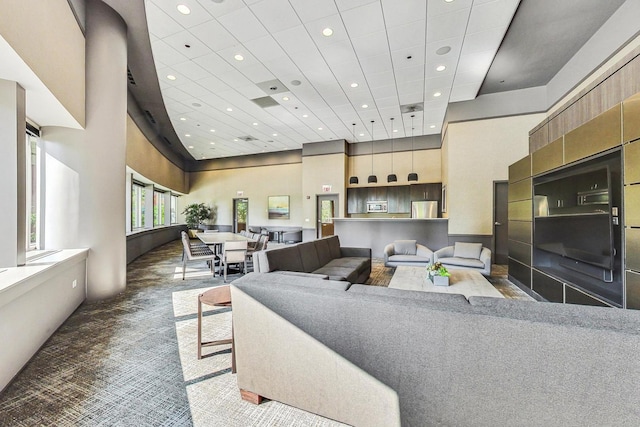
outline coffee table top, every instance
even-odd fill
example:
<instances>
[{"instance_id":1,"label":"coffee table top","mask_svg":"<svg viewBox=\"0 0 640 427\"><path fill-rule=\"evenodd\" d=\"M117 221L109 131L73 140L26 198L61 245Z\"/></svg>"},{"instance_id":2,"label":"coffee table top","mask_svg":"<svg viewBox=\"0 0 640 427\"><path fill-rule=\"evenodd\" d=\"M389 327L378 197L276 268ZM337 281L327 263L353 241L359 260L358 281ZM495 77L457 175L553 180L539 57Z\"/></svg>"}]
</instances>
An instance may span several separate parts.
<instances>
[{"instance_id":1,"label":"coffee table top","mask_svg":"<svg viewBox=\"0 0 640 427\"><path fill-rule=\"evenodd\" d=\"M460 294L464 295L467 299L471 296L484 296L500 298L505 298L481 273L471 270L449 270L451 274L450 281L450 286L435 286L427 277L426 267L398 266L389 284L389 288L430 292Z\"/></svg>"}]
</instances>

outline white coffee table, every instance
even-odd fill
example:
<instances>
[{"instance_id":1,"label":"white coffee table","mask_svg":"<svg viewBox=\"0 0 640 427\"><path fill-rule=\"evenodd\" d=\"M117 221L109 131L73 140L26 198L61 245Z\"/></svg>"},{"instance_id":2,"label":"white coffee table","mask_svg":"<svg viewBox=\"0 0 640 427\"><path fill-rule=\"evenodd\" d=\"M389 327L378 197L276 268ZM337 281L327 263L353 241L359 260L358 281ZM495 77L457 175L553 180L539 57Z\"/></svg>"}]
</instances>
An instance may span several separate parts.
<instances>
[{"instance_id":1,"label":"white coffee table","mask_svg":"<svg viewBox=\"0 0 640 427\"><path fill-rule=\"evenodd\" d=\"M464 295L467 299L471 296L484 296L500 298L505 298L481 273L471 270L450 270L451 275L449 286L435 286L427 277L426 267L398 266L389 284L389 288L419 291L445 293L460 294Z\"/></svg>"}]
</instances>

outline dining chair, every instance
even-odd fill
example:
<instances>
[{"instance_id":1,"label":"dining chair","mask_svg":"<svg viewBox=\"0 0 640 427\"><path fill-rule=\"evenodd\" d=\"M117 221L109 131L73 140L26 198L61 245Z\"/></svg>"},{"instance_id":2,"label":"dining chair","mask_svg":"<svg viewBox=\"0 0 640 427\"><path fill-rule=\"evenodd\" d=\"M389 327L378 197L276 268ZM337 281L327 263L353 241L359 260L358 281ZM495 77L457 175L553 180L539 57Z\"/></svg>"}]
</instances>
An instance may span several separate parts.
<instances>
[{"instance_id":1,"label":"dining chair","mask_svg":"<svg viewBox=\"0 0 640 427\"><path fill-rule=\"evenodd\" d=\"M221 267L224 271L224 282L226 283L227 277L228 265L234 264L243 265L244 274L247 274L247 266L246 259L248 246L246 240L241 241L225 241L221 261Z\"/></svg>"},{"instance_id":2,"label":"dining chair","mask_svg":"<svg viewBox=\"0 0 640 427\"><path fill-rule=\"evenodd\" d=\"M205 261L208 263L212 273L215 277L215 265L217 258L213 251L208 246L200 247L193 247L190 242L190 240L186 232L182 232L181 236L183 247L182 274L182 278L184 281L185 277L186 265L188 261Z\"/></svg>"}]
</instances>

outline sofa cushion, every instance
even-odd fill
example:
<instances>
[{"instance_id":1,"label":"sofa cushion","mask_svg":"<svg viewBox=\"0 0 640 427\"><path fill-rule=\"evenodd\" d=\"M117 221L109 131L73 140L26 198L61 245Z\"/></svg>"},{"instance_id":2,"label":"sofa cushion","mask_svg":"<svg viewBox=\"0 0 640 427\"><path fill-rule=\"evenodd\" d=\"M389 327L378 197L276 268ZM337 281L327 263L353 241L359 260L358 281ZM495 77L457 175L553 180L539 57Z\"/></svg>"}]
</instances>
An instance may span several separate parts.
<instances>
[{"instance_id":1,"label":"sofa cushion","mask_svg":"<svg viewBox=\"0 0 640 427\"><path fill-rule=\"evenodd\" d=\"M454 252L453 256L458 258L462 258L479 259L482 248L482 243L476 243L456 242L454 245Z\"/></svg>"},{"instance_id":2,"label":"sofa cushion","mask_svg":"<svg viewBox=\"0 0 640 427\"><path fill-rule=\"evenodd\" d=\"M352 284L348 291L354 293L384 296L429 302L440 304L454 304L468 306L469 302L462 294L453 294L430 292L416 291L360 284ZM495 299L499 298L491 298Z\"/></svg>"},{"instance_id":3,"label":"sofa cushion","mask_svg":"<svg viewBox=\"0 0 640 427\"><path fill-rule=\"evenodd\" d=\"M304 271L302 262L298 248L295 246L290 246L288 247L276 248L269 250L262 251L260 262L261 271L271 271L280 270L297 271L301 272Z\"/></svg>"},{"instance_id":4,"label":"sofa cushion","mask_svg":"<svg viewBox=\"0 0 640 427\"><path fill-rule=\"evenodd\" d=\"M328 241L325 239L321 239L314 241L320 265L323 266L332 260L332 258Z\"/></svg>"},{"instance_id":5,"label":"sofa cushion","mask_svg":"<svg viewBox=\"0 0 640 427\"><path fill-rule=\"evenodd\" d=\"M339 258L342 256L341 250L340 243L338 236L331 236L329 237L321 240L326 240L329 245L330 254L332 259Z\"/></svg>"},{"instance_id":6,"label":"sofa cushion","mask_svg":"<svg viewBox=\"0 0 640 427\"><path fill-rule=\"evenodd\" d=\"M448 265L475 268L483 269L485 266L483 262L478 259L465 258L457 257L449 257L445 258L440 258L437 260L443 264Z\"/></svg>"},{"instance_id":7,"label":"sofa cushion","mask_svg":"<svg viewBox=\"0 0 640 427\"><path fill-rule=\"evenodd\" d=\"M338 258L332 260L323 267L332 268L347 268L355 270L358 272L361 272L367 269L370 269L371 264L371 260L369 258L357 257L345 257L343 258Z\"/></svg>"},{"instance_id":8,"label":"sofa cushion","mask_svg":"<svg viewBox=\"0 0 640 427\"><path fill-rule=\"evenodd\" d=\"M416 245L417 241L415 240L396 240L394 243L394 253L400 255L415 255L417 249Z\"/></svg>"},{"instance_id":9,"label":"sofa cushion","mask_svg":"<svg viewBox=\"0 0 640 427\"><path fill-rule=\"evenodd\" d=\"M312 272L321 267L316 249L314 242L304 242L306 243L301 243L295 246L298 248L302 262L303 268L305 272Z\"/></svg>"},{"instance_id":10,"label":"sofa cushion","mask_svg":"<svg viewBox=\"0 0 640 427\"><path fill-rule=\"evenodd\" d=\"M318 277L299 276L289 275L278 273L258 273L252 272L233 281L232 284L237 285L248 283L255 283L259 286L270 287L278 287L278 289L287 289L290 285L292 290L296 287L302 287L320 289L329 289L345 291L349 288L351 284L344 281L318 280Z\"/></svg>"},{"instance_id":11,"label":"sofa cushion","mask_svg":"<svg viewBox=\"0 0 640 427\"><path fill-rule=\"evenodd\" d=\"M356 282L359 275L357 269L350 268L346 267L330 267L326 266L320 268L312 273L317 274L325 274L329 276L329 280L346 281L352 283Z\"/></svg>"},{"instance_id":12,"label":"sofa cushion","mask_svg":"<svg viewBox=\"0 0 640 427\"><path fill-rule=\"evenodd\" d=\"M423 257L415 255L393 255L388 258L388 261L395 262L412 262L429 263L431 262L431 258L427 257Z\"/></svg>"},{"instance_id":13,"label":"sofa cushion","mask_svg":"<svg viewBox=\"0 0 640 427\"><path fill-rule=\"evenodd\" d=\"M324 280L326 280L329 278L328 275L319 274L303 272L289 271L281 270L277 270L273 272L273 274L277 274L291 276L303 277L316 278Z\"/></svg>"}]
</instances>

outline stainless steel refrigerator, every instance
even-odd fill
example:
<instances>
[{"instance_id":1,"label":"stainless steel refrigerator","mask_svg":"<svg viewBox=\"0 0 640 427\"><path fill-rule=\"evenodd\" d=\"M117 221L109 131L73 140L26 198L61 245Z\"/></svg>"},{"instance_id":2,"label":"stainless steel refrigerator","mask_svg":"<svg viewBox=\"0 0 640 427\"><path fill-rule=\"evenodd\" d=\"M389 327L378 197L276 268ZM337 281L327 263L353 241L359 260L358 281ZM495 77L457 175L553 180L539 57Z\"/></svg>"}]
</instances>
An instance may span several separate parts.
<instances>
[{"instance_id":1,"label":"stainless steel refrigerator","mask_svg":"<svg viewBox=\"0 0 640 427\"><path fill-rule=\"evenodd\" d=\"M411 218L438 218L438 201L411 201Z\"/></svg>"}]
</instances>

